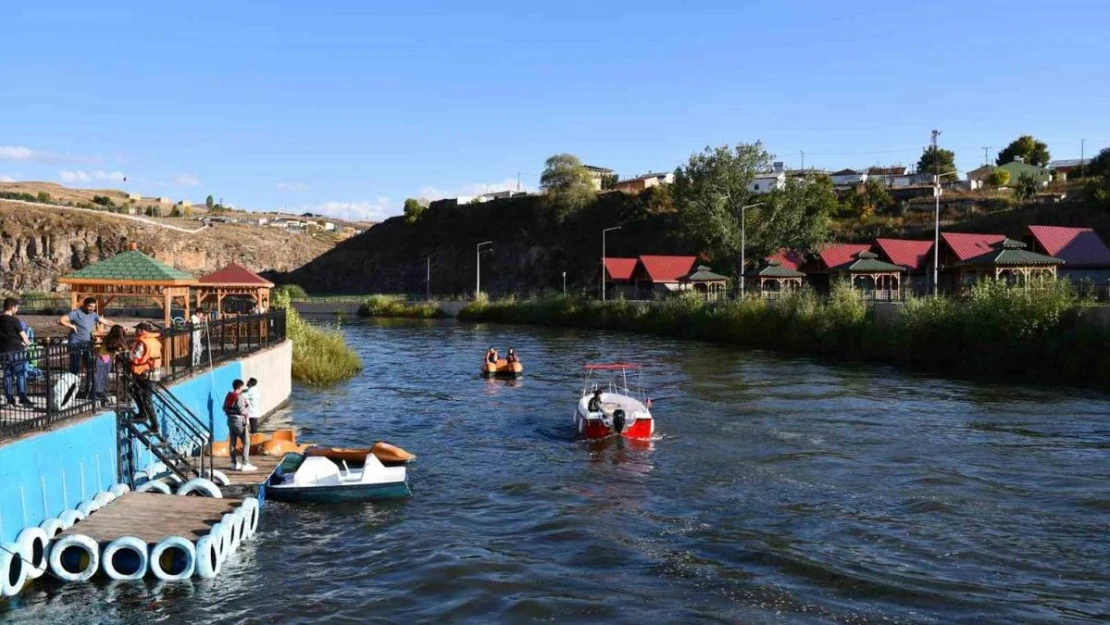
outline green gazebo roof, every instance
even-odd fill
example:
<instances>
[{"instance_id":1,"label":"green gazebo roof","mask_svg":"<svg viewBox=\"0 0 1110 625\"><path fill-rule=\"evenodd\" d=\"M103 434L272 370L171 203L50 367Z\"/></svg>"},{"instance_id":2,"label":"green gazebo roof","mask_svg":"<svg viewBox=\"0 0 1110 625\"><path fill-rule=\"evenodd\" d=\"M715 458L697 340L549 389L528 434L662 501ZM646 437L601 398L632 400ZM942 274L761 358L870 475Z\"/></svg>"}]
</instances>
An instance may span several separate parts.
<instances>
[{"instance_id":1,"label":"green gazebo roof","mask_svg":"<svg viewBox=\"0 0 1110 625\"><path fill-rule=\"evenodd\" d=\"M1065 264L1062 259L1034 252L1025 249L1026 245L1022 242L1006 238L991 251L969 259L959 265L1015 266L1046 265L1054 265Z\"/></svg>"},{"instance_id":2,"label":"green gazebo roof","mask_svg":"<svg viewBox=\"0 0 1110 625\"><path fill-rule=\"evenodd\" d=\"M188 283L196 280L189 274L169 266L137 250L132 250L118 254L100 262L90 265L64 277L62 282L81 281L124 281L154 283Z\"/></svg>"},{"instance_id":3,"label":"green gazebo roof","mask_svg":"<svg viewBox=\"0 0 1110 625\"><path fill-rule=\"evenodd\" d=\"M886 262L878 259L878 255L869 251L863 251L856 255L857 260L847 265L834 269L834 271L845 273L899 273L904 271L903 267Z\"/></svg>"},{"instance_id":4,"label":"green gazebo roof","mask_svg":"<svg viewBox=\"0 0 1110 625\"><path fill-rule=\"evenodd\" d=\"M753 272L757 277L778 278L803 278L807 275L803 272L799 271L783 266L778 260L770 260L765 267Z\"/></svg>"},{"instance_id":5,"label":"green gazebo roof","mask_svg":"<svg viewBox=\"0 0 1110 625\"><path fill-rule=\"evenodd\" d=\"M693 272L679 279L680 282L703 282L726 281L728 277L712 272L710 268L704 265L699 265Z\"/></svg>"}]
</instances>

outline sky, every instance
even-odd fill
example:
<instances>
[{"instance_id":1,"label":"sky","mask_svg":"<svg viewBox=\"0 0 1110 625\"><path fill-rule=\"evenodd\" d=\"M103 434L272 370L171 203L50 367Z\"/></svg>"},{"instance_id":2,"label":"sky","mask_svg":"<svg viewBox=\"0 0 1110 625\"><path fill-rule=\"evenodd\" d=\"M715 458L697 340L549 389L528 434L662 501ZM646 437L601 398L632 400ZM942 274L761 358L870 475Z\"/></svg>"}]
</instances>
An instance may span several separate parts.
<instances>
[{"instance_id":1,"label":"sky","mask_svg":"<svg viewBox=\"0 0 1110 625\"><path fill-rule=\"evenodd\" d=\"M448 197L509 188L536 189L545 158L564 151L628 177L677 167L706 146L759 141L788 165L831 168L915 163L933 128L941 129L940 146L955 150L960 169L972 169L1023 133L1048 142L1053 158L1078 158L1110 145L1110 4L1102 0L978 2L743 2L738 0L526 3L525 2L316 2L190 3L36 2L6 8L0 51L0 180L44 180L91 188L111 188L201 202L208 194L240 208L309 210L341 217L379 219L399 213L405 197Z\"/></svg>"}]
</instances>

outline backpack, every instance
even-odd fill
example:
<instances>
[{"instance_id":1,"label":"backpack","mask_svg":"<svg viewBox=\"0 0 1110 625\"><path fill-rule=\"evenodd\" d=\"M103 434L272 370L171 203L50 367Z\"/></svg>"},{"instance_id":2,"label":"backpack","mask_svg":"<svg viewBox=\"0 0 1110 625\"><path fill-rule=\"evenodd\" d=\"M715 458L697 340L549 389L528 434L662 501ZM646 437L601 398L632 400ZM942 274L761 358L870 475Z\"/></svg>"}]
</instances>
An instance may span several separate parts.
<instances>
[{"instance_id":1,"label":"backpack","mask_svg":"<svg viewBox=\"0 0 1110 625\"><path fill-rule=\"evenodd\" d=\"M239 415L238 402L239 393L232 391L226 395L223 407L225 414L230 415Z\"/></svg>"}]
</instances>

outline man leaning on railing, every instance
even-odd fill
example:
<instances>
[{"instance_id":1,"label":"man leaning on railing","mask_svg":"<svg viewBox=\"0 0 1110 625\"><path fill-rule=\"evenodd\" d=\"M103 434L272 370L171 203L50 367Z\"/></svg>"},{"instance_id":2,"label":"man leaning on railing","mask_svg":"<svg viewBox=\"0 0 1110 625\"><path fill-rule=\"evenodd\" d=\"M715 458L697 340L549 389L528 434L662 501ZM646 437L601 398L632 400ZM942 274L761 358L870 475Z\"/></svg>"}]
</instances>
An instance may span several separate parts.
<instances>
[{"instance_id":1,"label":"man leaning on railing","mask_svg":"<svg viewBox=\"0 0 1110 625\"><path fill-rule=\"evenodd\" d=\"M92 350L93 338L100 326L112 327L115 323L97 313L97 298L88 297L83 300L82 305L59 318L58 324L69 329L70 361L70 373L81 376L81 389L78 396L82 398L91 397L94 375L93 348Z\"/></svg>"},{"instance_id":2,"label":"man leaning on railing","mask_svg":"<svg viewBox=\"0 0 1110 625\"><path fill-rule=\"evenodd\" d=\"M3 312L0 316L0 363L3 367L3 383L6 400L9 405L15 405L16 401L13 392L13 377L19 398L19 403L24 406L34 406L27 396L26 381L26 359L25 350L31 343L17 316L20 301L14 298L6 298L3 302Z\"/></svg>"}]
</instances>

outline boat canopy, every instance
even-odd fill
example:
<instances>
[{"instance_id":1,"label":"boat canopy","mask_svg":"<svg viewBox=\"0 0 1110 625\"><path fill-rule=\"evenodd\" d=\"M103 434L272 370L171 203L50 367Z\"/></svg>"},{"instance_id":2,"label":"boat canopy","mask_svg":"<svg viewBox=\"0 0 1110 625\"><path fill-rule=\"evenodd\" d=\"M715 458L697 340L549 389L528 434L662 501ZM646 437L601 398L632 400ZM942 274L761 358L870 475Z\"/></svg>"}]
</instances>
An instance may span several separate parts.
<instances>
[{"instance_id":1,"label":"boat canopy","mask_svg":"<svg viewBox=\"0 0 1110 625\"><path fill-rule=\"evenodd\" d=\"M599 370L615 370L636 369L640 369L640 365L628 363L606 363L604 364L588 364L584 365L584 369L588 371Z\"/></svg>"}]
</instances>

